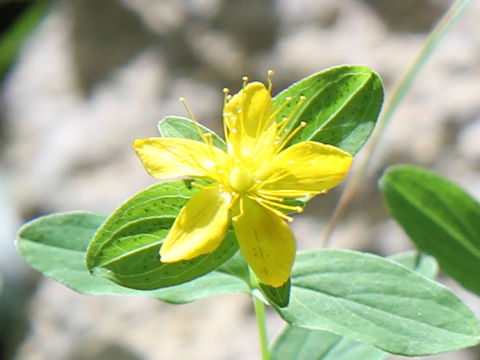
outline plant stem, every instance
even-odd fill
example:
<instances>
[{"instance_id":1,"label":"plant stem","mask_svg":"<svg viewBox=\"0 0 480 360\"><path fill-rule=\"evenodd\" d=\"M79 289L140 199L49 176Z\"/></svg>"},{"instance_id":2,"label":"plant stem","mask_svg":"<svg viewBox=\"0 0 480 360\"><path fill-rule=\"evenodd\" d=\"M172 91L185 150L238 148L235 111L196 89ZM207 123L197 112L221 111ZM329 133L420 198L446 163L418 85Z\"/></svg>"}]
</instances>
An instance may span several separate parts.
<instances>
[{"instance_id":1,"label":"plant stem","mask_svg":"<svg viewBox=\"0 0 480 360\"><path fill-rule=\"evenodd\" d=\"M270 360L270 356L268 346L268 342L266 329L265 314L265 306L263 302L256 297L254 295L253 298L255 312L259 334L262 356L262 360Z\"/></svg>"},{"instance_id":2,"label":"plant stem","mask_svg":"<svg viewBox=\"0 0 480 360\"><path fill-rule=\"evenodd\" d=\"M356 168L344 190L325 232L321 242L321 247L326 246L331 236L336 225L345 212L360 186L363 179L365 177L366 169L384 131L396 109L410 88L416 76L442 38L451 27L466 10L472 0L456 0L442 17L436 26L429 35L419 54L395 88L390 99L380 117L375 130L365 148Z\"/></svg>"}]
</instances>

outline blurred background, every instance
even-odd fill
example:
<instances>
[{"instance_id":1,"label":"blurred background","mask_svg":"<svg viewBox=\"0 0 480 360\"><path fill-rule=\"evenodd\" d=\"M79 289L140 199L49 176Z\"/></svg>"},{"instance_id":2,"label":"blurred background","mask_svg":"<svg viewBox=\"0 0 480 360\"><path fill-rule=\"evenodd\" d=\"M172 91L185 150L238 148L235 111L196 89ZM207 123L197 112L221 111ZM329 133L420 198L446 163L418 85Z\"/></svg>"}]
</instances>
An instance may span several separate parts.
<instances>
[{"instance_id":1,"label":"blurred background","mask_svg":"<svg viewBox=\"0 0 480 360\"><path fill-rule=\"evenodd\" d=\"M187 115L178 98L185 97L198 121L220 132L224 86L238 92L243 74L264 82L267 69L274 69L274 93L296 80L330 66L349 63L367 65L380 74L384 81L387 97L418 54L429 32L453 1L441 0L232 0L66 0L54 2L30 1L2 1L0 7L0 289L0 358L24 360L110 360L204 360L260 359L257 332L249 298L241 295L217 297L178 307L147 298L91 297L80 295L39 275L25 265L13 246L16 230L28 219L53 212L83 210L109 214L127 197L155 182L143 169L131 149L133 139L157 135L156 124L164 115ZM386 165L405 162L426 166L457 182L480 199L480 3L475 1L467 12L445 36L393 118L370 165L367 178L332 237L330 246L360 250L389 255L412 247L407 238L387 214L375 184ZM338 189L314 200L293 225L300 250L320 246L322 234L342 190ZM430 357L430 359L480 360L480 348ZM464 301L480 316L480 299L445 280ZM269 312L269 330L272 338L282 325L281 319Z\"/></svg>"}]
</instances>

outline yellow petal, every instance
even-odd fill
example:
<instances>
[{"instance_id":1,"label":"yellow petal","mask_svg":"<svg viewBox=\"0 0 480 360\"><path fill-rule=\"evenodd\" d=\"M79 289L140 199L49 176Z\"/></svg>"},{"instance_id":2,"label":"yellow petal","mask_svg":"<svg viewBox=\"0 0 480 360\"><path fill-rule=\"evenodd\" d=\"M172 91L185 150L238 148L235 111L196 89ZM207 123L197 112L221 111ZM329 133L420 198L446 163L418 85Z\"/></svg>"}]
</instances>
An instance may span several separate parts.
<instances>
[{"instance_id":1,"label":"yellow petal","mask_svg":"<svg viewBox=\"0 0 480 360\"><path fill-rule=\"evenodd\" d=\"M261 282L274 287L280 287L288 280L295 257L295 240L291 231L285 221L271 211L258 204L258 203L246 197L241 199L236 207L236 212L233 223L235 232L239 243L240 248L250 266Z\"/></svg>"},{"instance_id":2,"label":"yellow petal","mask_svg":"<svg viewBox=\"0 0 480 360\"><path fill-rule=\"evenodd\" d=\"M193 196L181 211L174 223L163 244L160 250L161 261L167 263L188 260L213 251L220 245L225 236L229 224L230 195L223 193L217 188L207 188L201 190Z\"/></svg>"},{"instance_id":3,"label":"yellow petal","mask_svg":"<svg viewBox=\"0 0 480 360\"><path fill-rule=\"evenodd\" d=\"M264 129L266 125L270 122L270 118L273 107L270 93L261 82L253 82L248 84L241 90L231 98L225 106L224 113L225 119L230 129L242 126L247 135L253 137L260 131Z\"/></svg>"},{"instance_id":4,"label":"yellow petal","mask_svg":"<svg viewBox=\"0 0 480 360\"><path fill-rule=\"evenodd\" d=\"M276 156L262 175L265 185L261 188L271 195L276 195L282 197L289 197L308 196L325 192L339 183L344 179L352 163L352 156L340 149L336 147L315 142L306 141L298 143L287 148Z\"/></svg>"},{"instance_id":5,"label":"yellow petal","mask_svg":"<svg viewBox=\"0 0 480 360\"><path fill-rule=\"evenodd\" d=\"M226 138L229 146L229 155L237 159L242 159L248 163L254 156L270 154L273 152L276 134L276 122L273 111L273 105L270 93L262 83L258 82L253 82L248 84L228 101L224 109L224 119L227 130Z\"/></svg>"},{"instance_id":6,"label":"yellow petal","mask_svg":"<svg viewBox=\"0 0 480 360\"><path fill-rule=\"evenodd\" d=\"M227 160L225 152L213 146L197 141L187 139L169 138L148 138L134 140L133 148L143 165L150 175L158 179L166 179L183 176L202 177L209 177L217 181L219 176L218 170L223 168Z\"/></svg>"}]
</instances>

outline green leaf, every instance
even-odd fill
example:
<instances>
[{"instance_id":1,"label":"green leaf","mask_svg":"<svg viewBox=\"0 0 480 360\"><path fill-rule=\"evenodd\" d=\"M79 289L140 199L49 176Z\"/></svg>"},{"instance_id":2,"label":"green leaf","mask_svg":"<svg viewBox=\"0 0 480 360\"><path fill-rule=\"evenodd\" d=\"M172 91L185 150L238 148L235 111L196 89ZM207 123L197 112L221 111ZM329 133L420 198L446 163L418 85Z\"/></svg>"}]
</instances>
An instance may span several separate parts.
<instances>
[{"instance_id":1,"label":"green leaf","mask_svg":"<svg viewBox=\"0 0 480 360\"><path fill-rule=\"evenodd\" d=\"M319 331L306 329L293 326L287 326L277 339L271 351L272 360L296 359L297 360L382 360L387 354L372 346L352 341L337 335L324 331Z\"/></svg>"},{"instance_id":2,"label":"green leaf","mask_svg":"<svg viewBox=\"0 0 480 360\"><path fill-rule=\"evenodd\" d=\"M211 272L198 279L179 285L156 290L141 291L122 287L104 278L92 276L86 267L85 260L85 255L88 244L105 219L105 216L84 212L70 212L50 215L38 218L24 225L19 231L16 241L16 245L19 251L29 265L51 279L59 282L80 293L91 295L138 295L147 296L174 303L184 303L211 296L236 293L249 293L249 287L244 281L221 270ZM237 265L227 262L224 266L234 267Z\"/></svg>"},{"instance_id":3,"label":"green leaf","mask_svg":"<svg viewBox=\"0 0 480 360\"><path fill-rule=\"evenodd\" d=\"M291 286L291 280L289 279L283 286L279 287L273 287L263 283L259 283L259 287L266 298L272 303L277 306L281 307L285 307L288 305L289 301Z\"/></svg>"},{"instance_id":4,"label":"green leaf","mask_svg":"<svg viewBox=\"0 0 480 360\"><path fill-rule=\"evenodd\" d=\"M292 144L302 141L310 140L337 146L353 155L361 148L370 135L374 127L383 102L383 86L379 76L366 66L339 66L330 68L301 80L279 93L274 99L274 107L279 110L279 119L288 117L288 129L292 130L304 122L308 125L293 138ZM300 100L303 95L306 101Z\"/></svg>"},{"instance_id":5,"label":"green leaf","mask_svg":"<svg viewBox=\"0 0 480 360\"><path fill-rule=\"evenodd\" d=\"M386 205L393 217L404 229L419 249L435 256L442 269L466 288L480 295L480 204L464 191L454 184L434 173L420 168L406 165L392 167L385 172L379 183Z\"/></svg>"},{"instance_id":6,"label":"green leaf","mask_svg":"<svg viewBox=\"0 0 480 360\"><path fill-rule=\"evenodd\" d=\"M218 271L226 273L236 277L244 281L245 283L250 284L250 273L249 269L248 264L242 253L239 250L230 260L220 266L217 270Z\"/></svg>"},{"instance_id":7,"label":"green leaf","mask_svg":"<svg viewBox=\"0 0 480 360\"><path fill-rule=\"evenodd\" d=\"M272 350L272 360L292 359L303 360L379 360L384 358L388 354L370 345L350 340L344 337L320 330L313 330L287 325L274 343ZM429 278L433 278L437 275L438 269L437 263L433 257L419 253L415 251L405 251L389 258Z\"/></svg>"},{"instance_id":8,"label":"green leaf","mask_svg":"<svg viewBox=\"0 0 480 360\"><path fill-rule=\"evenodd\" d=\"M343 250L328 249L300 253L297 257L292 274L292 288L289 307L276 309L282 317L294 326L317 330L328 331L338 335L342 335L352 340L369 344L388 352L409 356L426 355L455 350L479 344L480 324L471 311L447 288L424 277L393 261L369 254Z\"/></svg>"},{"instance_id":9,"label":"green leaf","mask_svg":"<svg viewBox=\"0 0 480 360\"><path fill-rule=\"evenodd\" d=\"M159 255L159 250L175 219L180 210L198 189L194 187L188 187L188 183L181 181L173 181L154 185L138 193L121 205L105 222L97 232L89 246L86 257L87 267L93 274L105 277L123 286L143 290L155 289L183 283L203 275L215 269L232 257L239 248L233 231L229 230L226 237L218 249L213 252L190 260L167 264L160 262Z\"/></svg>"},{"instance_id":10,"label":"green leaf","mask_svg":"<svg viewBox=\"0 0 480 360\"><path fill-rule=\"evenodd\" d=\"M194 122L190 119L176 116L167 116L157 123L160 134L164 137L183 138L200 141L203 141L201 136L199 130L204 134L211 134L213 145L225 151L227 150L225 141L221 138L213 131L202 125Z\"/></svg>"},{"instance_id":11,"label":"green leaf","mask_svg":"<svg viewBox=\"0 0 480 360\"><path fill-rule=\"evenodd\" d=\"M438 265L434 257L421 253L417 251L409 250L389 257L389 259L401 264L414 271L430 279L435 279L438 275L439 270Z\"/></svg>"}]
</instances>

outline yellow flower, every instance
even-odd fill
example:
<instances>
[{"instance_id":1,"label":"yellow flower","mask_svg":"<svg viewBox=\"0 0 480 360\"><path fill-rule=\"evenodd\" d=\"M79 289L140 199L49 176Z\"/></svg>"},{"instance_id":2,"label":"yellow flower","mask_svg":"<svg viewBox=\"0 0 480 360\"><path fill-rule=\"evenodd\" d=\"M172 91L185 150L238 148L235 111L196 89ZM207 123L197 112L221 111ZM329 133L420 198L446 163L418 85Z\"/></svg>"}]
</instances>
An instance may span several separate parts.
<instances>
[{"instance_id":1,"label":"yellow flower","mask_svg":"<svg viewBox=\"0 0 480 360\"><path fill-rule=\"evenodd\" d=\"M305 124L301 125L295 132L285 130L289 119L277 120L277 114L274 110L270 91L261 82L244 83L242 90L233 96L226 96L223 115L227 152L213 146L211 135L199 133L204 141L175 138L151 138L134 140L134 149L149 174L158 179L166 179L183 176L207 178L213 181L212 185L200 186L201 190L193 196L180 212L160 250L161 262L168 263L191 259L214 251L224 239L231 219L240 248L253 271L262 283L279 288L288 280L295 256L295 239L285 220L293 220L284 211L299 212L303 209L285 204L284 199L311 196L324 193L342 181L352 163L351 155L333 146L307 141L302 142L286 147L289 141Z\"/></svg>"}]
</instances>

